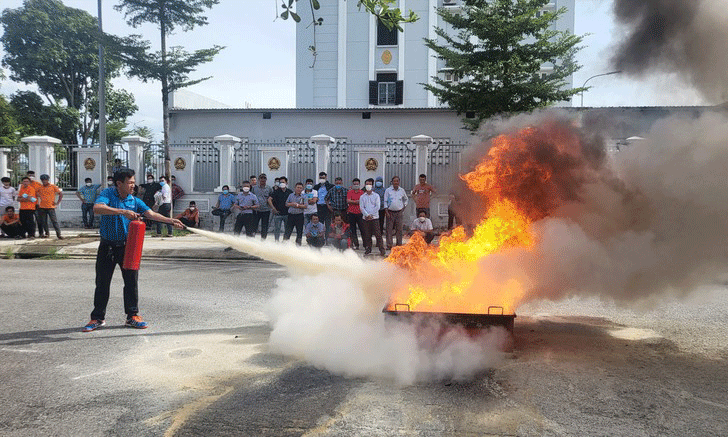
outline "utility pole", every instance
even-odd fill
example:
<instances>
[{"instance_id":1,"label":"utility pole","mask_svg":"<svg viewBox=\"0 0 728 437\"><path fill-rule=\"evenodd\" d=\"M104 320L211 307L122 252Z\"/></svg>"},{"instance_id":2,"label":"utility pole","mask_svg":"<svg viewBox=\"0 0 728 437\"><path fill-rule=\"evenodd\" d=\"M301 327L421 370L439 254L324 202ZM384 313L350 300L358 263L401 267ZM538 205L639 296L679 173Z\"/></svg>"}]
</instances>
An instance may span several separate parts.
<instances>
[{"instance_id":1,"label":"utility pole","mask_svg":"<svg viewBox=\"0 0 728 437\"><path fill-rule=\"evenodd\" d=\"M617 71L613 71L592 76L587 79L582 86L583 89L586 85L586 83L592 79L597 77L611 75L618 74L622 73L622 69ZM583 107L584 91L582 90L580 94L581 94L581 102L580 107Z\"/></svg>"},{"instance_id":2,"label":"utility pole","mask_svg":"<svg viewBox=\"0 0 728 437\"><path fill-rule=\"evenodd\" d=\"M100 184L105 184L109 172L108 153L106 130L105 74L104 55L103 37L102 14L102 0L98 0L98 17L99 39L99 87L98 91L99 97L99 145L101 152L101 179Z\"/></svg>"}]
</instances>

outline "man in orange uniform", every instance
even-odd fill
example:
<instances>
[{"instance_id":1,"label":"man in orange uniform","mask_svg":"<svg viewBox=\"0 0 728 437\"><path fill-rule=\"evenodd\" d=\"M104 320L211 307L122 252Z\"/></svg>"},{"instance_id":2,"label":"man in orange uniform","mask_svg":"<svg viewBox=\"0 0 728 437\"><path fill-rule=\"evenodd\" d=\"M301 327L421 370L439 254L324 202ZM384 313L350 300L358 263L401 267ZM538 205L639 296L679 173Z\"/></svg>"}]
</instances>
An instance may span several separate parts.
<instances>
[{"instance_id":1,"label":"man in orange uniform","mask_svg":"<svg viewBox=\"0 0 728 437\"><path fill-rule=\"evenodd\" d=\"M22 179L17 198L20 204L20 217L21 223L27 235L28 239L33 239L35 236L35 229L36 225L35 218L36 209L38 201L36 191L31 184L31 179L27 176Z\"/></svg>"},{"instance_id":2,"label":"man in orange uniform","mask_svg":"<svg viewBox=\"0 0 728 437\"><path fill-rule=\"evenodd\" d=\"M37 193L40 200L38 211L38 217L39 221L38 225L40 238L49 238L48 218L50 218L58 239L63 239L57 219L55 211L56 206L59 205L63 197L62 190L55 185L50 183L48 174L44 174L40 176L41 182L41 187L37 189ZM58 199L56 201L56 195L58 195Z\"/></svg>"}]
</instances>

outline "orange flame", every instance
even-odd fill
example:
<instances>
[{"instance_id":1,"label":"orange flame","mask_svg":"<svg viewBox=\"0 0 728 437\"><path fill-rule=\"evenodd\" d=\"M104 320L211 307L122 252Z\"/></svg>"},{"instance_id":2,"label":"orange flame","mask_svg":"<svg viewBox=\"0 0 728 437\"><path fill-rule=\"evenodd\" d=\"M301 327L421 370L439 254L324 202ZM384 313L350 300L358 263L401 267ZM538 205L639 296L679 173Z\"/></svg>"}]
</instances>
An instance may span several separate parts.
<instances>
[{"instance_id":1,"label":"orange flame","mask_svg":"<svg viewBox=\"0 0 728 437\"><path fill-rule=\"evenodd\" d=\"M572 180L578 180L583 163L579 156L579 138L566 126L557 124L531 127L510 135L501 135L493 139L487 155L472 171L460 177L481 202L487 212L468 238L463 227L455 228L450 234L440 238L439 246L430 246L416 233L406 245L394 248L387 260L405 270L409 276L409 285L395 291L391 296L387 309L425 312L488 313L491 306L503 307L503 314L512 314L525 294L524 286L517 280L495 281L479 273L478 262L488 256L512 247L530 248L536 243L529 225L546 216L565 199L574 197ZM554 180L557 173L562 180Z\"/></svg>"}]
</instances>

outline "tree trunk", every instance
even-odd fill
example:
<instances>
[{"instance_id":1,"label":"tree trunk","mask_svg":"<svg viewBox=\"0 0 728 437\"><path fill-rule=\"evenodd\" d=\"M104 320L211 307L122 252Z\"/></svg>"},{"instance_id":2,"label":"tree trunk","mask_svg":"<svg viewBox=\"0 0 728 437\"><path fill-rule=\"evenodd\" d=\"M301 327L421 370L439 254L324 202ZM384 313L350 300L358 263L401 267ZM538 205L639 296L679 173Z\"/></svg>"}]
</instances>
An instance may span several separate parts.
<instances>
[{"instance_id":1,"label":"tree trunk","mask_svg":"<svg viewBox=\"0 0 728 437\"><path fill-rule=\"evenodd\" d=\"M165 174L165 178L168 184L171 184L171 166L170 159L169 136L169 88L167 72L168 72L166 45L166 27L164 19L164 11L162 10L160 14L161 48L161 53L163 69L161 78L162 86L163 120L163 137ZM173 208L170 208L169 216L173 217Z\"/></svg>"}]
</instances>

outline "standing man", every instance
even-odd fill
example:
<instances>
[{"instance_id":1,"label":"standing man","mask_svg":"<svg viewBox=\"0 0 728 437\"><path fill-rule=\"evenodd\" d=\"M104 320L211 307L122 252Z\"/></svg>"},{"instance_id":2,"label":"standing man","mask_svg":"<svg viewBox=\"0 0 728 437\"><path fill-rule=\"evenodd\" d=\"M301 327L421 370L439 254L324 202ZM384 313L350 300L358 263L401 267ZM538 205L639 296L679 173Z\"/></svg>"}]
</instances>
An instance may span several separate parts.
<instances>
[{"instance_id":1,"label":"standing man","mask_svg":"<svg viewBox=\"0 0 728 437\"><path fill-rule=\"evenodd\" d=\"M48 218L50 217L51 222L56 233L58 239L63 239L57 219L55 211L56 206L59 205L63 197L62 190L55 185L50 183L48 174L44 174L40 176L41 182L41 186L37 191L39 202L39 207L37 210L39 218L39 234L40 238L49 238ZM58 195L58 199L56 201L56 195Z\"/></svg>"},{"instance_id":2,"label":"standing man","mask_svg":"<svg viewBox=\"0 0 728 437\"><path fill-rule=\"evenodd\" d=\"M36 191L31 184L31 179L27 176L22 179L20 188L18 192L18 200L20 204L20 220L29 240L35 238L36 218L36 210L38 202Z\"/></svg>"},{"instance_id":3,"label":"standing man","mask_svg":"<svg viewBox=\"0 0 728 437\"><path fill-rule=\"evenodd\" d=\"M289 240L293 229L295 226L297 234L296 244L300 246L302 242L302 238L304 223L304 211L306 207L305 197L303 195L303 183L299 182L296 184L294 193L290 194L287 199L285 204L288 209L288 214L285 231L284 241Z\"/></svg>"},{"instance_id":4,"label":"standing man","mask_svg":"<svg viewBox=\"0 0 728 437\"><path fill-rule=\"evenodd\" d=\"M258 229L258 225L260 224L260 234L262 239L265 240L268 232L271 208L268 201L272 192L272 188L267 185L267 175L264 173L260 173L258 180L258 184L252 187L253 194L257 197L260 207L254 211L255 217L255 229Z\"/></svg>"},{"instance_id":5,"label":"standing man","mask_svg":"<svg viewBox=\"0 0 728 437\"><path fill-rule=\"evenodd\" d=\"M323 171L319 173L318 183L312 188L317 191L318 198L317 199L317 212L320 222L324 223L327 234L330 230L332 216L326 202L326 194L335 186L327 181L327 173Z\"/></svg>"},{"instance_id":6,"label":"standing man","mask_svg":"<svg viewBox=\"0 0 728 437\"><path fill-rule=\"evenodd\" d=\"M365 192L360 198L360 206L363 217L364 228L363 235L364 240L363 244L365 248L365 255L370 254L372 249L372 235L375 236L381 257L386 255L383 245L381 231L378 218L381 201L378 194L373 191L374 180L370 178L365 181Z\"/></svg>"},{"instance_id":7,"label":"standing man","mask_svg":"<svg viewBox=\"0 0 728 437\"><path fill-rule=\"evenodd\" d=\"M347 214L346 215L347 203L347 190L343 185L343 181L341 177L335 177L335 186L328 191L325 197L325 201L332 216L338 213L346 220Z\"/></svg>"},{"instance_id":8,"label":"standing man","mask_svg":"<svg viewBox=\"0 0 728 437\"><path fill-rule=\"evenodd\" d=\"M374 190L373 191L380 196L381 203L380 207L379 216L379 226L381 231L385 233L385 225L386 209L384 200L385 198L385 193L386 189L383 183L383 177L377 176L375 180Z\"/></svg>"},{"instance_id":9,"label":"standing man","mask_svg":"<svg viewBox=\"0 0 728 437\"><path fill-rule=\"evenodd\" d=\"M13 205L16 199L17 195L17 190L11 186L11 179L8 177L2 177L1 180L2 184L0 187L0 211L4 211L7 206Z\"/></svg>"},{"instance_id":10,"label":"standing man","mask_svg":"<svg viewBox=\"0 0 728 437\"><path fill-rule=\"evenodd\" d=\"M255 236L255 217L254 212L259 208L260 204L258 198L249 190L251 189L249 180L245 180L242 184L242 188L241 193L238 194L233 208L240 210L234 226L234 232L236 236L239 236L244 226L245 230L246 236L251 237Z\"/></svg>"},{"instance_id":11,"label":"standing man","mask_svg":"<svg viewBox=\"0 0 728 437\"><path fill-rule=\"evenodd\" d=\"M430 213L430 205L431 197L435 194L435 190L431 185L427 183L427 179L425 174L419 174L419 184L414 187L412 191L412 195L414 198L416 206L416 215L419 216L419 213L425 211L427 218L431 218Z\"/></svg>"},{"instance_id":12,"label":"standing man","mask_svg":"<svg viewBox=\"0 0 728 437\"><path fill-rule=\"evenodd\" d=\"M403 214L408 202L408 198L405 190L400 187L400 177L394 176L391 181L391 186L387 188L385 192L386 216L386 231L387 249L391 251L392 245L392 234L396 233L396 246L402 245L403 219Z\"/></svg>"},{"instance_id":13,"label":"standing man","mask_svg":"<svg viewBox=\"0 0 728 437\"><path fill-rule=\"evenodd\" d=\"M79 188L76 192L76 196L81 200L82 218L85 229L92 229L94 220L93 206L99 193L100 185L94 185L91 178L86 178L84 186Z\"/></svg>"},{"instance_id":14,"label":"standing man","mask_svg":"<svg viewBox=\"0 0 728 437\"><path fill-rule=\"evenodd\" d=\"M166 217L170 217L170 213L172 209L172 195L171 188L168 183L165 176L160 176L159 181L161 196L160 204L158 209L158 213ZM169 237L173 237L173 232L172 225L166 221L167 233ZM156 234L162 236L162 226L160 221L157 221L156 228Z\"/></svg>"},{"instance_id":15,"label":"standing man","mask_svg":"<svg viewBox=\"0 0 728 437\"><path fill-rule=\"evenodd\" d=\"M268 202L273 214L273 224L275 241L279 241L281 229L283 227L285 233L285 228L287 223L288 209L286 202L288 197L294 192L287 187L287 178L283 175L280 179L279 186L271 195Z\"/></svg>"},{"instance_id":16,"label":"standing man","mask_svg":"<svg viewBox=\"0 0 728 437\"><path fill-rule=\"evenodd\" d=\"M170 178L171 180L172 203L172 211L174 208L174 206L177 200L178 200L185 195L184 191L180 186L176 184L176 178L173 174Z\"/></svg>"},{"instance_id":17,"label":"standing man","mask_svg":"<svg viewBox=\"0 0 728 437\"><path fill-rule=\"evenodd\" d=\"M224 232L225 223L227 218L232 212L232 208L234 204L235 200L235 196L230 193L229 185L224 185L222 188L222 192L219 196L216 204L211 213L216 216L220 217L219 230L220 233Z\"/></svg>"},{"instance_id":18,"label":"standing man","mask_svg":"<svg viewBox=\"0 0 728 437\"><path fill-rule=\"evenodd\" d=\"M304 199L305 197L306 208L304 211L304 225L306 225L311 221L313 214L317 214L318 191L313 189L313 179L306 179L303 193Z\"/></svg>"},{"instance_id":19,"label":"standing man","mask_svg":"<svg viewBox=\"0 0 728 437\"><path fill-rule=\"evenodd\" d=\"M126 318L125 326L140 329L147 328L147 324L138 314L138 270L126 270L122 267L129 224L133 220L139 219L140 215L149 219L173 225L180 229L184 228L183 224L178 220L155 213L142 201L132 195L135 184L134 170L124 168L113 175L115 186L102 191L98 197L94 206L94 213L100 216L100 242L96 260L96 286L94 294L94 308L91 314L91 320L81 331L89 332L105 325L105 315L110 293L110 285L116 265L119 265L124 283L123 293Z\"/></svg>"},{"instance_id":20,"label":"standing man","mask_svg":"<svg viewBox=\"0 0 728 437\"><path fill-rule=\"evenodd\" d=\"M364 238L363 223L363 218L359 203L359 199L364 193L360 187L360 179L354 178L352 181L352 186L347 192L347 221L349 225L350 234L353 250L359 250L359 244L357 234L357 226L362 236L362 240Z\"/></svg>"},{"instance_id":21,"label":"standing man","mask_svg":"<svg viewBox=\"0 0 728 437\"><path fill-rule=\"evenodd\" d=\"M146 179L146 183L140 185L141 190L140 194L144 203L151 209L155 202L154 194L161 189L161 185L155 182L153 174L147 174ZM109 177L111 184L108 186L113 186L113 176Z\"/></svg>"},{"instance_id":22,"label":"standing man","mask_svg":"<svg viewBox=\"0 0 728 437\"><path fill-rule=\"evenodd\" d=\"M36 194L42 185L37 179L34 171L30 170L25 174L30 180L30 186L35 190ZM41 223L39 215L39 208L36 208L34 212L35 216L35 222L38 226L39 234L40 232L40 223Z\"/></svg>"}]
</instances>

